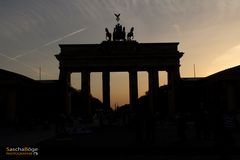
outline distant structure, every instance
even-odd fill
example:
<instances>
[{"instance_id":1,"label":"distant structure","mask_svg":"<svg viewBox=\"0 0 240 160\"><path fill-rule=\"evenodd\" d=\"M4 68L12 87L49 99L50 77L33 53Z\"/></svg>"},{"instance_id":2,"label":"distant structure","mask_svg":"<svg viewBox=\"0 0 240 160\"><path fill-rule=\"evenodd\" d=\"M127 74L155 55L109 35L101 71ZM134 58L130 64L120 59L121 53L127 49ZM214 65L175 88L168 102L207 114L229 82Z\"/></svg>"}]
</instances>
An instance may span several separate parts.
<instances>
[{"instance_id":1,"label":"distant structure","mask_svg":"<svg viewBox=\"0 0 240 160\"><path fill-rule=\"evenodd\" d=\"M62 93L57 89L59 88L57 80L37 81L22 75L8 71L0 69L0 128L5 125L8 126L14 125L17 126L27 126L33 123L36 119L43 121L47 120L49 121L53 120L55 115L58 110L56 106L60 106L58 93Z\"/></svg>"}]
</instances>

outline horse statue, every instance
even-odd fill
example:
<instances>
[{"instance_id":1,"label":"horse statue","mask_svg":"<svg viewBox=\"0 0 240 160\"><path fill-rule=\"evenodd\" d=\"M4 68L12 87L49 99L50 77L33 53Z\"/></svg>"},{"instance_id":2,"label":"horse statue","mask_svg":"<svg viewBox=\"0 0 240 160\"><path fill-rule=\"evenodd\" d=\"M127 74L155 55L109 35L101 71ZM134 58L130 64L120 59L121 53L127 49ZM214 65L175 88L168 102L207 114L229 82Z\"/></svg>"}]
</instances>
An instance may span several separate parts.
<instances>
[{"instance_id":1,"label":"horse statue","mask_svg":"<svg viewBox=\"0 0 240 160\"><path fill-rule=\"evenodd\" d=\"M134 33L133 35L134 28L133 26L130 30L130 31L127 35L127 40L130 41L134 39Z\"/></svg>"},{"instance_id":2,"label":"horse statue","mask_svg":"<svg viewBox=\"0 0 240 160\"><path fill-rule=\"evenodd\" d=\"M105 28L106 34L106 39L107 41L111 41L112 34L111 36L111 34L107 28Z\"/></svg>"}]
</instances>

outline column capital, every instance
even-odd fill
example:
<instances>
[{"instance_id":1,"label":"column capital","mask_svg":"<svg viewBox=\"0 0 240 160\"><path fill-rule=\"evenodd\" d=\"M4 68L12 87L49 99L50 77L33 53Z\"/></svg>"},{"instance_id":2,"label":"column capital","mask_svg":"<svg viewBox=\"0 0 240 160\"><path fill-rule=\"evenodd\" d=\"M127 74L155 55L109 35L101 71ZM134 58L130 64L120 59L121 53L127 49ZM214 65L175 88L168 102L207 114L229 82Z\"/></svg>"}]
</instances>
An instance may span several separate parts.
<instances>
[{"instance_id":1,"label":"column capital","mask_svg":"<svg viewBox=\"0 0 240 160\"><path fill-rule=\"evenodd\" d=\"M131 69L127 71L130 73L133 72L138 72L138 70L136 69Z\"/></svg>"},{"instance_id":2,"label":"column capital","mask_svg":"<svg viewBox=\"0 0 240 160\"><path fill-rule=\"evenodd\" d=\"M155 68L151 68L153 69L148 69L147 72L157 72L158 74L159 70Z\"/></svg>"},{"instance_id":3,"label":"column capital","mask_svg":"<svg viewBox=\"0 0 240 160\"><path fill-rule=\"evenodd\" d=\"M71 72L70 72L66 70L60 70L59 79L61 81L69 81L70 79Z\"/></svg>"},{"instance_id":4,"label":"column capital","mask_svg":"<svg viewBox=\"0 0 240 160\"><path fill-rule=\"evenodd\" d=\"M85 74L91 74L91 71L89 70L84 70L80 72L83 74L87 73Z\"/></svg>"}]
</instances>

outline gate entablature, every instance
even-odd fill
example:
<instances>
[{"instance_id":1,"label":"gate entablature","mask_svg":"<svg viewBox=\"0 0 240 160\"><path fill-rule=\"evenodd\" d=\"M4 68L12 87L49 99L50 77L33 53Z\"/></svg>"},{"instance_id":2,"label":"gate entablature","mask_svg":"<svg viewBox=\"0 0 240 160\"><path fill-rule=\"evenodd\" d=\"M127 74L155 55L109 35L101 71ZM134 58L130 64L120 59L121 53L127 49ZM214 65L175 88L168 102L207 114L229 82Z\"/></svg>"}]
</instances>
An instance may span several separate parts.
<instances>
[{"instance_id":1,"label":"gate entablature","mask_svg":"<svg viewBox=\"0 0 240 160\"><path fill-rule=\"evenodd\" d=\"M105 41L100 44L85 44L75 45L69 44L65 45L65 44L60 45L61 50L60 54L56 56L60 63L60 69L66 70L70 72L77 72L88 69L93 72L101 72L102 70L117 71L127 71L131 68L134 68L139 71L145 71L154 68L160 71L164 70L168 70L168 68L179 67L180 65L179 59L182 57L183 53L178 51L177 47L179 43L139 43L135 41L110 41Z\"/></svg>"}]
</instances>

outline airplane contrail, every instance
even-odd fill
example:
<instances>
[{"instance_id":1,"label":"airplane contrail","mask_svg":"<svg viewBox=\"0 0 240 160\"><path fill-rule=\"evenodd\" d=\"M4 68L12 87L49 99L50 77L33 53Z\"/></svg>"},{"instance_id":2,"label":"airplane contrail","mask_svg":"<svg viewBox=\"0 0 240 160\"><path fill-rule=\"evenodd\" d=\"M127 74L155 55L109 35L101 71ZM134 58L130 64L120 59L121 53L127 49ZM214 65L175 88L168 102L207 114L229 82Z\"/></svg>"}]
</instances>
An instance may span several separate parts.
<instances>
[{"instance_id":1,"label":"airplane contrail","mask_svg":"<svg viewBox=\"0 0 240 160\"><path fill-rule=\"evenodd\" d=\"M37 73L39 72L39 69L35 67L33 67L16 59L14 59L8 56L7 55L0 52L0 56L2 56L8 59L16 62L26 67L27 68L28 68L34 72ZM49 73L41 71L43 74L50 75Z\"/></svg>"},{"instance_id":2,"label":"airplane contrail","mask_svg":"<svg viewBox=\"0 0 240 160\"><path fill-rule=\"evenodd\" d=\"M55 43L60 41L64 39L74 35L87 29L85 28L81 28L83 29L80 29L76 31L66 35L62 37L49 42L39 47L33 49L28 52L24 53L25 54L20 54L12 58L12 59L16 59L27 55L32 53L40 49L48 46Z\"/></svg>"},{"instance_id":3,"label":"airplane contrail","mask_svg":"<svg viewBox=\"0 0 240 160\"><path fill-rule=\"evenodd\" d=\"M2 53L0 53L0 55L6 58L11 60L16 61L15 59L8 56Z\"/></svg>"},{"instance_id":4,"label":"airplane contrail","mask_svg":"<svg viewBox=\"0 0 240 160\"><path fill-rule=\"evenodd\" d=\"M83 29L80 29L76 31L66 35L62 37L49 42L39 47L33 49L26 53L22 54L20 54L14 57L10 57L5 54L4 54L0 52L0 56L4 57L12 61L14 61L34 71L34 72L38 72L38 69L29 65L18 60L18 58L25 56L34 52L40 49L48 46L52 44L60 41L66 38L74 35L87 29L85 28L81 28ZM47 74L46 72L45 74Z\"/></svg>"},{"instance_id":5,"label":"airplane contrail","mask_svg":"<svg viewBox=\"0 0 240 160\"><path fill-rule=\"evenodd\" d=\"M76 31L66 35L62 37L47 43L44 45L43 46L45 47L57 42L62 40L66 38L74 35L85 30L86 30L86 28L82 28L82 29Z\"/></svg>"},{"instance_id":6,"label":"airplane contrail","mask_svg":"<svg viewBox=\"0 0 240 160\"><path fill-rule=\"evenodd\" d=\"M8 59L16 62L22 65L23 65L28 68L34 71L35 73L37 70L37 69L31 66L21 62L21 61L18 60L14 58L12 58L6 55L7 54L0 53L0 55Z\"/></svg>"}]
</instances>

